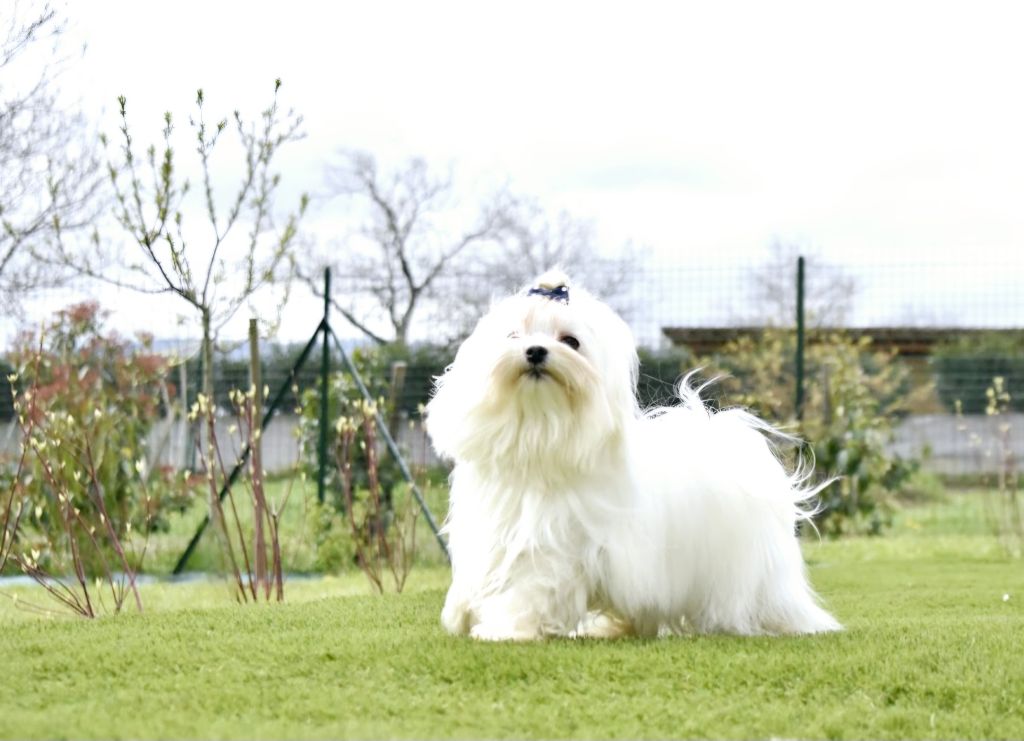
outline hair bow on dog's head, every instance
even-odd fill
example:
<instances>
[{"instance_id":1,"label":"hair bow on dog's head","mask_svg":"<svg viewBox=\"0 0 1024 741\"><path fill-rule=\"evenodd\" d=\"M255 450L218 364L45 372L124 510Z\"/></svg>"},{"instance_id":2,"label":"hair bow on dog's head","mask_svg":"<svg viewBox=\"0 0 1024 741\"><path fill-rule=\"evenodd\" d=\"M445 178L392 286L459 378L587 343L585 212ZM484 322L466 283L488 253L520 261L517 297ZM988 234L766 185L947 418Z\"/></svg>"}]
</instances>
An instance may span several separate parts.
<instances>
[{"instance_id":1,"label":"hair bow on dog's head","mask_svg":"<svg viewBox=\"0 0 1024 741\"><path fill-rule=\"evenodd\" d=\"M555 287L540 286L531 288L528 292L528 295L537 295L545 297L551 300L568 303L569 299L569 291L568 286L562 285Z\"/></svg>"},{"instance_id":2,"label":"hair bow on dog's head","mask_svg":"<svg viewBox=\"0 0 1024 741\"><path fill-rule=\"evenodd\" d=\"M569 280L558 268L549 271L537 279L535 285L526 292L528 296L538 295L551 300L569 304Z\"/></svg>"}]
</instances>

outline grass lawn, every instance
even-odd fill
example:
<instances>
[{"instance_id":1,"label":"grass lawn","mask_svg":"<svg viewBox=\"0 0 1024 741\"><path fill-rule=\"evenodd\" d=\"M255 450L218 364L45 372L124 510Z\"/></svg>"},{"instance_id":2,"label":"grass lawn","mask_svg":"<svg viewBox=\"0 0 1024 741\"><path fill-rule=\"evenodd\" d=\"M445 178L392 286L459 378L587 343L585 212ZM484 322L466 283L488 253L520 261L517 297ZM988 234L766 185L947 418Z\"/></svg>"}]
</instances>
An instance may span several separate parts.
<instances>
[{"instance_id":1,"label":"grass lawn","mask_svg":"<svg viewBox=\"0 0 1024 741\"><path fill-rule=\"evenodd\" d=\"M793 638L699 637L605 642L557 640L528 645L481 644L444 635L437 621L448 574L436 565L415 569L405 595L368 595L360 574L290 582L287 604L242 607L230 604L222 584L148 585L142 595L149 611L92 621L40 618L0 599L0 737L502 738L508 737L659 738L663 737L916 738L1023 738L1024 729L1024 562L1007 557L992 537L960 527L941 528L942 509L905 510L892 537L806 544L815 585L848 630L836 635ZM42 602L39 592L27 587L3 591Z\"/></svg>"}]
</instances>

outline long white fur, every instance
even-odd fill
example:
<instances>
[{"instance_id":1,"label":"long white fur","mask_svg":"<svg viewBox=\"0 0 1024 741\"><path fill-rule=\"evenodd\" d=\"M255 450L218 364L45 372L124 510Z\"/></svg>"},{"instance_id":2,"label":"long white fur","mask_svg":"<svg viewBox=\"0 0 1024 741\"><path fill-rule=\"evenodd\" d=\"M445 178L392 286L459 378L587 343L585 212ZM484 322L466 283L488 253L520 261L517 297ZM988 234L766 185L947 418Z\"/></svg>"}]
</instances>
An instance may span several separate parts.
<instances>
[{"instance_id":1,"label":"long white fur","mask_svg":"<svg viewBox=\"0 0 1024 741\"><path fill-rule=\"evenodd\" d=\"M806 486L809 470L788 475L768 441L777 434L768 424L739 409L712 413L686 381L679 386L680 405L642 413L635 398L638 364L632 332L609 307L575 286L568 303L522 294L503 300L482 318L438 383L427 410L427 427L437 452L455 461L446 530L452 555L453 579L441 618L449 632L493 640L530 640L548 636L726 632L747 635L821 632L841 627L820 605L809 585L795 530L818 490ZM535 345L548 350L542 378L531 377L524 350ZM569 281L557 271L538 278L537 286ZM567 334L579 339L579 351L560 341Z\"/></svg>"}]
</instances>

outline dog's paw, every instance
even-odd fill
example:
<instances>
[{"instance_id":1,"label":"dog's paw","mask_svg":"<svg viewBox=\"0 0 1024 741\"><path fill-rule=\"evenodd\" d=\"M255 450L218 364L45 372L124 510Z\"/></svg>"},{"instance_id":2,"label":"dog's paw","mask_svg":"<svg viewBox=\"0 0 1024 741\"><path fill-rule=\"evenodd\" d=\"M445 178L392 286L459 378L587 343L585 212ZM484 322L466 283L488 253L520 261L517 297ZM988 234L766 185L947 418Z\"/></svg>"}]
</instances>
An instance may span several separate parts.
<instances>
[{"instance_id":1,"label":"dog's paw","mask_svg":"<svg viewBox=\"0 0 1024 741\"><path fill-rule=\"evenodd\" d=\"M465 603L455 600L448 600L442 610L441 619L442 626L450 633L456 635L464 635L469 632L471 615Z\"/></svg>"},{"instance_id":2,"label":"dog's paw","mask_svg":"<svg viewBox=\"0 0 1024 741\"><path fill-rule=\"evenodd\" d=\"M571 638L614 639L633 634L633 628L629 621L601 612L590 612L580 623L575 631L569 634Z\"/></svg>"}]
</instances>

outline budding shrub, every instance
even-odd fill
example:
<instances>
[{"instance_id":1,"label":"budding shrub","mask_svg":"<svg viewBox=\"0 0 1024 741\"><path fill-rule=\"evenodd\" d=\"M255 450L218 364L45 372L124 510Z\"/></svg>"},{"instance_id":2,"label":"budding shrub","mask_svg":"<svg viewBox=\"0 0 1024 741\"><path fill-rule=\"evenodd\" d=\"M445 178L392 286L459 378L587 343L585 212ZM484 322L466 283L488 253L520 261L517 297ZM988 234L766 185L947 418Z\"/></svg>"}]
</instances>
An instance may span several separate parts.
<instances>
[{"instance_id":1,"label":"budding shrub","mask_svg":"<svg viewBox=\"0 0 1024 741\"><path fill-rule=\"evenodd\" d=\"M104 315L95 302L73 305L57 314L55 323L46 328L41 340L26 333L21 336L10 359L14 367L15 404L22 428L32 431L23 479L27 508L20 535L39 555L40 562L55 573L67 565L62 561L71 548L70 538L104 540L100 535L108 530L106 516L120 539L166 527L168 512L185 507L190 495L182 477L169 468L151 463L147 436L175 395L175 388L166 381L168 361L152 351L150 338L141 338L137 346L103 330ZM76 509L76 528L70 530L61 514L60 488L66 491ZM109 556L102 547L77 549L100 561ZM95 561L85 566L101 571L101 564Z\"/></svg>"}]
</instances>

